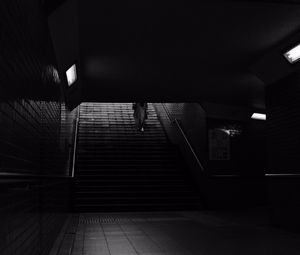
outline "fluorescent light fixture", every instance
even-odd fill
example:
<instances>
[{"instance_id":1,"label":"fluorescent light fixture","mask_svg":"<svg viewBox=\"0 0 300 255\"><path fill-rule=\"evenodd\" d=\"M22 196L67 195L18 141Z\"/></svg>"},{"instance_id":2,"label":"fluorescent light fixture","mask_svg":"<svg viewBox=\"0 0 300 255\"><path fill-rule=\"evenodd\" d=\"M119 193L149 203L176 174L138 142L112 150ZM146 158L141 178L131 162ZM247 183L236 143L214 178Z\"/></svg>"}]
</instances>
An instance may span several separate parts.
<instances>
[{"instance_id":1,"label":"fluorescent light fixture","mask_svg":"<svg viewBox=\"0 0 300 255\"><path fill-rule=\"evenodd\" d=\"M76 66L74 63L66 72L67 79L68 85L69 86L70 86L74 83L76 82L77 78Z\"/></svg>"},{"instance_id":2,"label":"fluorescent light fixture","mask_svg":"<svg viewBox=\"0 0 300 255\"><path fill-rule=\"evenodd\" d=\"M285 53L284 54L285 58L291 63L293 63L297 62L300 58L300 44L298 44L298 45L294 47Z\"/></svg>"},{"instance_id":3,"label":"fluorescent light fixture","mask_svg":"<svg viewBox=\"0 0 300 255\"><path fill-rule=\"evenodd\" d=\"M253 113L251 117L253 119L262 120L266 120L266 114L257 113Z\"/></svg>"}]
</instances>

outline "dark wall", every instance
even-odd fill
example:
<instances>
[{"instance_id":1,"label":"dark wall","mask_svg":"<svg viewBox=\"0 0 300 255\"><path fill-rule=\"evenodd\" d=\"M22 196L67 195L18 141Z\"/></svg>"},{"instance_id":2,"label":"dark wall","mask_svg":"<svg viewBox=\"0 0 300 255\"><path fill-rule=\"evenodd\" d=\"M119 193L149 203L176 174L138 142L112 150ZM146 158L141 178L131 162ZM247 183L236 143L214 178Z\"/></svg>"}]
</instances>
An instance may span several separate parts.
<instances>
[{"instance_id":1,"label":"dark wall","mask_svg":"<svg viewBox=\"0 0 300 255\"><path fill-rule=\"evenodd\" d=\"M169 113L172 119L180 120L181 126L203 165L207 174L220 174L227 175L234 174L243 176L256 175L263 176L266 172L267 168L266 135L266 121L253 120L249 111L244 111L236 107L234 111L242 111L235 116L230 114L226 114L226 111L222 105L214 105L214 114L211 114L210 109L201 107L199 103L164 103L165 108ZM229 142L229 160L210 160L209 151L209 129L220 129L228 132ZM166 114L164 114L164 108L160 106L162 104L154 104L162 121L168 132L172 135L166 119ZM176 142L176 138L171 138ZM216 110L219 106L220 111Z\"/></svg>"},{"instance_id":2,"label":"dark wall","mask_svg":"<svg viewBox=\"0 0 300 255\"><path fill-rule=\"evenodd\" d=\"M57 71L57 65L47 26L47 18L39 0L2 0L0 6L0 109L0 246L1 254L24 254L33 255L48 254L51 247L66 218L68 207L68 200L69 182L67 176L68 143L65 139L71 132L61 132L67 129L61 117L64 106L61 85Z\"/></svg>"},{"instance_id":3,"label":"dark wall","mask_svg":"<svg viewBox=\"0 0 300 255\"><path fill-rule=\"evenodd\" d=\"M27 1L1 1L1 24L3 24L3 32L0 43L1 47L1 95L0 110L1 124L0 128L1 144L1 170L7 172L20 172L44 174L54 170L59 174L61 162L61 153L59 149L60 118L61 104L61 93L60 84L54 80L54 73L56 64L47 27L47 19L44 15L38 0L31 0Z\"/></svg>"},{"instance_id":4,"label":"dark wall","mask_svg":"<svg viewBox=\"0 0 300 255\"><path fill-rule=\"evenodd\" d=\"M273 84L270 84L267 88L267 104L268 152L268 173L273 174L268 181L268 191L270 199L272 203L272 223L282 227L293 229L299 231L300 223L299 217L300 209L300 180L298 175L300 174L299 156L300 150L300 131L299 127L300 121L300 85L300 76L299 72L288 76Z\"/></svg>"},{"instance_id":5,"label":"dark wall","mask_svg":"<svg viewBox=\"0 0 300 255\"><path fill-rule=\"evenodd\" d=\"M232 114L232 109L228 110L228 114L226 114L226 107L219 106L221 111L217 110L218 106L214 105L214 115L211 110L211 106L205 110L198 104L183 103L166 103L164 108L155 103L156 109L165 128L174 142L179 144L186 159L189 163L194 160L188 147L183 145L185 139L176 138L176 133L179 137L181 132L174 132L176 125L170 124L164 112L166 108L172 119L177 118L180 122L181 126L204 167L204 175L196 163L190 164L191 172L195 180L197 178L199 187L205 198L207 205L211 208L218 208L262 205L266 203L266 183L264 177L266 170L266 125L265 121L261 121L251 120L249 112L239 108L233 109L240 114ZM213 161L209 159L209 145L208 130L213 128L230 130L230 160L221 160Z\"/></svg>"},{"instance_id":6,"label":"dark wall","mask_svg":"<svg viewBox=\"0 0 300 255\"><path fill-rule=\"evenodd\" d=\"M25 180L17 180L9 179L9 183L1 180L0 213L0 244L1 254L6 255L18 254L33 255L47 255L49 252L60 230L66 219L66 213L68 212L69 182L64 180L56 181L42 181L37 179Z\"/></svg>"},{"instance_id":7,"label":"dark wall","mask_svg":"<svg viewBox=\"0 0 300 255\"><path fill-rule=\"evenodd\" d=\"M191 144L196 152L201 161L205 160L206 151L206 144L207 140L206 133L206 125L207 125L205 112L203 108L197 103L166 103L165 106L174 120L175 118L180 121L181 126L185 133L190 139Z\"/></svg>"},{"instance_id":8,"label":"dark wall","mask_svg":"<svg viewBox=\"0 0 300 255\"><path fill-rule=\"evenodd\" d=\"M267 122L268 128L268 146L269 164L268 166L270 173L299 173L299 159L300 137L299 127L300 119L299 111L300 109L300 73L295 73L267 87L267 114L268 118Z\"/></svg>"},{"instance_id":9,"label":"dark wall","mask_svg":"<svg viewBox=\"0 0 300 255\"><path fill-rule=\"evenodd\" d=\"M266 183L264 176L267 170L266 137L266 121L253 120L250 118L253 111L237 107L233 107L227 108L220 105L216 107L214 114L207 107L207 132L211 129L221 129L226 130L229 141L229 156L228 160L211 160L208 153L206 158L207 162L207 170L210 175L217 175L208 179L205 183L205 191L210 201L211 207L234 207L236 208L258 206L267 204ZM209 150L209 138L206 149Z\"/></svg>"},{"instance_id":10,"label":"dark wall","mask_svg":"<svg viewBox=\"0 0 300 255\"><path fill-rule=\"evenodd\" d=\"M207 154L207 165L208 171L212 174L234 174L244 176L263 176L266 172L267 168L266 135L266 125L265 121L257 120L252 120L250 117L245 120L241 120L223 119L221 115L220 118L207 118L207 132L210 130L225 130L223 134L228 136L229 144L229 157L225 160L212 160ZM210 144L210 139L208 139L207 150L209 150Z\"/></svg>"},{"instance_id":11,"label":"dark wall","mask_svg":"<svg viewBox=\"0 0 300 255\"><path fill-rule=\"evenodd\" d=\"M223 119L221 115L219 119L208 119L208 130L213 129L224 129L228 131L229 147L229 160L211 160L208 154L207 161L207 170L210 176L204 184L206 193L210 201L211 207L228 207L233 208L248 207L265 205L268 203L266 182L265 175L267 168L266 137L266 122L257 120L246 119L234 120L229 118Z\"/></svg>"},{"instance_id":12,"label":"dark wall","mask_svg":"<svg viewBox=\"0 0 300 255\"><path fill-rule=\"evenodd\" d=\"M168 136L173 143L178 145L180 149L185 160L189 166L190 173L193 177L194 181L198 182L201 178L202 170L194 156L189 146L181 132L182 129L189 141L192 148L197 155L200 161L200 165L205 163L206 137L206 118L205 113L202 108L198 103L155 103L154 106L161 122ZM180 124L180 128L176 126ZM175 120L178 121L176 125Z\"/></svg>"}]
</instances>

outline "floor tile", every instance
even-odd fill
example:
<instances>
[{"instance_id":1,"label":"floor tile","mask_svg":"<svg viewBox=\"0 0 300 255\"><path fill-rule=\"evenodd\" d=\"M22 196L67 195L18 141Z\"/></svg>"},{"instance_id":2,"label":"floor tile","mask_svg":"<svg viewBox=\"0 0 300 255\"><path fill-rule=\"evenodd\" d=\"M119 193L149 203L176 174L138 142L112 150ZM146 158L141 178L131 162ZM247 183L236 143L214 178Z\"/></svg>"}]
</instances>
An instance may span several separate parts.
<instances>
[{"instance_id":1,"label":"floor tile","mask_svg":"<svg viewBox=\"0 0 300 255\"><path fill-rule=\"evenodd\" d=\"M254 224L243 224L242 220L236 221L231 221L229 216L222 218L222 215L210 214L206 212L167 213L169 212L159 213L152 213L87 214L81 214L81 223L77 230L72 255L187 255L254 255L280 255L284 254L293 255L298 255L300 251L300 235L295 238L295 234L287 233L266 227L258 226Z\"/></svg>"}]
</instances>

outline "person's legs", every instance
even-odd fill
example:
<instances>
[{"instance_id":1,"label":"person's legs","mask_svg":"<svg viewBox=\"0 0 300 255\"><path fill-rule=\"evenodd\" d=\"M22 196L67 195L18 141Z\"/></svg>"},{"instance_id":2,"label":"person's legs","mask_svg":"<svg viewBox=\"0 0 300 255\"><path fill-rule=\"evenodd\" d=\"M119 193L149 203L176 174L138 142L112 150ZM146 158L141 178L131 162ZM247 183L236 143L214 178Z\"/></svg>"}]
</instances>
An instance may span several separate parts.
<instances>
[{"instance_id":1,"label":"person's legs","mask_svg":"<svg viewBox=\"0 0 300 255\"><path fill-rule=\"evenodd\" d=\"M144 129L145 115L145 111L143 110L140 115L140 131L142 131L143 133Z\"/></svg>"},{"instance_id":2,"label":"person's legs","mask_svg":"<svg viewBox=\"0 0 300 255\"><path fill-rule=\"evenodd\" d=\"M143 122L141 119L140 124L140 129L139 130L143 132L144 131Z\"/></svg>"},{"instance_id":3,"label":"person's legs","mask_svg":"<svg viewBox=\"0 0 300 255\"><path fill-rule=\"evenodd\" d=\"M140 119L137 117L134 118L136 127L139 131L140 127Z\"/></svg>"},{"instance_id":4,"label":"person's legs","mask_svg":"<svg viewBox=\"0 0 300 255\"><path fill-rule=\"evenodd\" d=\"M145 112L144 108L140 107L137 107L134 113L134 117L136 126L138 130L143 132L144 130L145 113Z\"/></svg>"}]
</instances>

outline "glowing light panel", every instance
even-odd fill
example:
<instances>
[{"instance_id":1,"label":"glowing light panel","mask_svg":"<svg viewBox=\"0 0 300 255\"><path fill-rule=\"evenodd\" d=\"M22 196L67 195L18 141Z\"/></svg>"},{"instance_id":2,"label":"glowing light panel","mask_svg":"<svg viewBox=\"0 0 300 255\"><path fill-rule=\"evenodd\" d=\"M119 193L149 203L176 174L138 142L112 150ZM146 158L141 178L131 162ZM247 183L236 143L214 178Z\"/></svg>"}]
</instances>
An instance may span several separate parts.
<instances>
[{"instance_id":1,"label":"glowing light panel","mask_svg":"<svg viewBox=\"0 0 300 255\"><path fill-rule=\"evenodd\" d=\"M266 120L266 114L257 113L253 113L251 117L253 119L262 120Z\"/></svg>"},{"instance_id":2,"label":"glowing light panel","mask_svg":"<svg viewBox=\"0 0 300 255\"><path fill-rule=\"evenodd\" d=\"M75 83L77 79L77 75L76 66L74 63L66 72L67 79L68 85L69 86L70 86L74 83Z\"/></svg>"},{"instance_id":3,"label":"glowing light panel","mask_svg":"<svg viewBox=\"0 0 300 255\"><path fill-rule=\"evenodd\" d=\"M285 58L291 63L293 63L297 62L300 58L300 44L296 46L290 50L285 53L284 54Z\"/></svg>"}]
</instances>

